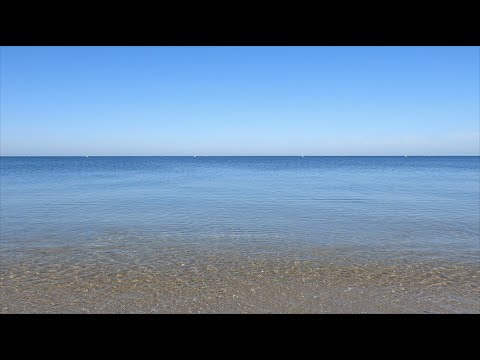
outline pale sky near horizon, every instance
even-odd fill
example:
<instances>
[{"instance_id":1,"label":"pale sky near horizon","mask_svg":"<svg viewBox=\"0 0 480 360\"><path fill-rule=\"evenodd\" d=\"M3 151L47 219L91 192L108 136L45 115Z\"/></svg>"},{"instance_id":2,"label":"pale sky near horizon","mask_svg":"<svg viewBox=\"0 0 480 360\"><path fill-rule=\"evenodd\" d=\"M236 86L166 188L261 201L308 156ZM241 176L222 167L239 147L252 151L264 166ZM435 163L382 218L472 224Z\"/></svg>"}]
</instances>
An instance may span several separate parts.
<instances>
[{"instance_id":1,"label":"pale sky near horizon","mask_svg":"<svg viewBox=\"0 0 480 360\"><path fill-rule=\"evenodd\" d=\"M0 47L0 155L329 155L480 155L480 69L479 47Z\"/></svg>"}]
</instances>

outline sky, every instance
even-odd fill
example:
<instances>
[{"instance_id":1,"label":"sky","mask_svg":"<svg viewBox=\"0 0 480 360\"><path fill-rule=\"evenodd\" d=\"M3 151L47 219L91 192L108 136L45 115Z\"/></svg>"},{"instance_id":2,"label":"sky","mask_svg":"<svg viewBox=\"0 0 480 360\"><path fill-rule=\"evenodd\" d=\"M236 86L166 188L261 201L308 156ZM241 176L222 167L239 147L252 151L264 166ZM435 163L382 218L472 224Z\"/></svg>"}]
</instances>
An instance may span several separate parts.
<instances>
[{"instance_id":1,"label":"sky","mask_svg":"<svg viewBox=\"0 0 480 360\"><path fill-rule=\"evenodd\" d=\"M0 156L106 155L347 155L480 155L480 47L0 47Z\"/></svg>"}]
</instances>

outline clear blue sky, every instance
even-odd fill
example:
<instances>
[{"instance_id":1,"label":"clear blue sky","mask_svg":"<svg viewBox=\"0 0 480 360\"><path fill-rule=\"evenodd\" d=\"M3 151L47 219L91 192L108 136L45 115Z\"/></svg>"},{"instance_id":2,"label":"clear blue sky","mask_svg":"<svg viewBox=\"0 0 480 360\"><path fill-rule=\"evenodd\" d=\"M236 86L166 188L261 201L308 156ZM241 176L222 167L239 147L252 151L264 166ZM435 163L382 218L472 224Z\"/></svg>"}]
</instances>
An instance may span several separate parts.
<instances>
[{"instance_id":1,"label":"clear blue sky","mask_svg":"<svg viewBox=\"0 0 480 360\"><path fill-rule=\"evenodd\" d=\"M1 120L0 149L2 155L328 155L480 155L479 87L479 47L1 47Z\"/></svg>"}]
</instances>

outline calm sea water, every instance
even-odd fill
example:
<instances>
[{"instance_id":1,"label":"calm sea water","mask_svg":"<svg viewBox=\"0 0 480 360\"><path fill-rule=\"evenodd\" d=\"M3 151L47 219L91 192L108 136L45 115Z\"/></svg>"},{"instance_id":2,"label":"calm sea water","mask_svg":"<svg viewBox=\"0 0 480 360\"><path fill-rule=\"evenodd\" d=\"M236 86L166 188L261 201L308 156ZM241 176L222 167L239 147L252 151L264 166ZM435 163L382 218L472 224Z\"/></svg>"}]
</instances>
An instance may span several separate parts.
<instances>
[{"instance_id":1,"label":"calm sea water","mask_svg":"<svg viewBox=\"0 0 480 360\"><path fill-rule=\"evenodd\" d=\"M195 256L226 252L252 259L262 257L308 259L335 249L338 259L362 248L364 256L355 260L395 261L402 258L407 262L439 259L458 264L478 264L480 244L480 157L87 157L0 157L0 232L4 271L8 273L15 264L12 259L28 264L30 258L36 261L57 261L51 251L61 249L73 256L75 264L82 264L82 258L97 252L131 260L137 265L154 266L155 260L150 257L155 252L178 257L183 264L195 262Z\"/></svg>"}]
</instances>

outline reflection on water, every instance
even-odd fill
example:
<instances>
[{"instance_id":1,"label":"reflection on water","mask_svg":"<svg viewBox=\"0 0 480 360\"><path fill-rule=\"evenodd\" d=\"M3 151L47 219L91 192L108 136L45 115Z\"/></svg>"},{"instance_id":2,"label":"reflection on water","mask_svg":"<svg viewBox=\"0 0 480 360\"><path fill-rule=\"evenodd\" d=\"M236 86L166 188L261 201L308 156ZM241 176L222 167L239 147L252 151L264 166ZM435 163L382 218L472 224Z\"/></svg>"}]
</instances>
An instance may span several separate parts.
<instances>
[{"instance_id":1,"label":"reflection on water","mask_svg":"<svg viewBox=\"0 0 480 360\"><path fill-rule=\"evenodd\" d=\"M9 158L1 157L0 228L1 243L0 264L0 312L479 312L480 161L480 157L164 157Z\"/></svg>"}]
</instances>

